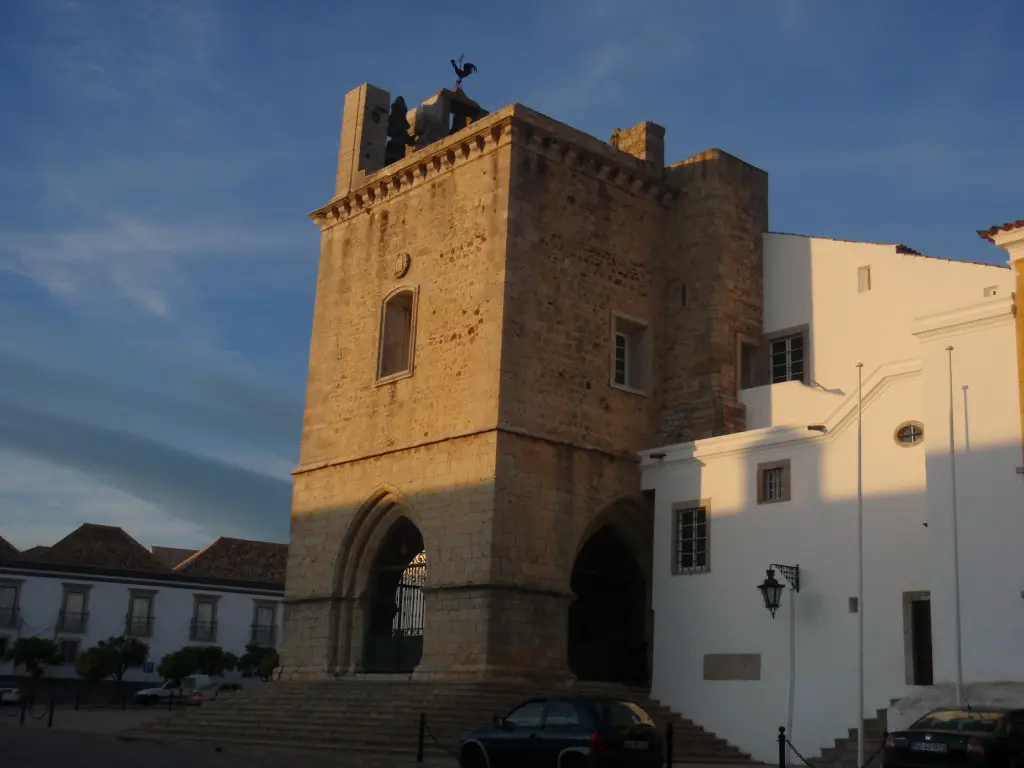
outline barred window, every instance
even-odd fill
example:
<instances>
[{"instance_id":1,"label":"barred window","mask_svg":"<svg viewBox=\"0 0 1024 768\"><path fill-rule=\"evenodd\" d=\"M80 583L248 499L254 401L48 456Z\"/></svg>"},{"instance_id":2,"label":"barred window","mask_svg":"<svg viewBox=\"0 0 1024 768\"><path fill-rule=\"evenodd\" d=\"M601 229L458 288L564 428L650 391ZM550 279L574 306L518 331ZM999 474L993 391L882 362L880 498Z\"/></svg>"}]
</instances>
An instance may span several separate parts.
<instances>
[{"instance_id":1,"label":"barred window","mask_svg":"<svg viewBox=\"0 0 1024 768\"><path fill-rule=\"evenodd\" d=\"M675 510L675 529L673 563L673 571L678 574L702 572L709 569L708 530L707 513L705 507L690 507Z\"/></svg>"},{"instance_id":2,"label":"barred window","mask_svg":"<svg viewBox=\"0 0 1024 768\"><path fill-rule=\"evenodd\" d=\"M791 463L789 459L759 464L757 468L757 504L764 504L786 502L791 501Z\"/></svg>"}]
</instances>

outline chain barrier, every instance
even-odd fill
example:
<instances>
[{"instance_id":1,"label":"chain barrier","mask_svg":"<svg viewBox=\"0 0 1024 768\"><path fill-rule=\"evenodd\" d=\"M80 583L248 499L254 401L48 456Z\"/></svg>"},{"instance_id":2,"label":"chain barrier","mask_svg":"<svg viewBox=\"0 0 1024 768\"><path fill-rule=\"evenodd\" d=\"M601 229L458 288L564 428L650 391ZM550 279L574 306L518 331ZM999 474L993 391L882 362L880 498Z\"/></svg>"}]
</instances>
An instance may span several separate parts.
<instances>
[{"instance_id":1,"label":"chain barrier","mask_svg":"<svg viewBox=\"0 0 1024 768\"><path fill-rule=\"evenodd\" d=\"M432 731L424 718L424 731L429 736L436 746L446 753L453 756L457 756L457 750L453 750L441 743Z\"/></svg>"},{"instance_id":2,"label":"chain barrier","mask_svg":"<svg viewBox=\"0 0 1024 768\"><path fill-rule=\"evenodd\" d=\"M791 749L796 756L809 768L817 768L817 766L813 763L804 757L786 736L785 742L789 749Z\"/></svg>"},{"instance_id":3,"label":"chain barrier","mask_svg":"<svg viewBox=\"0 0 1024 768\"><path fill-rule=\"evenodd\" d=\"M50 704L43 705L41 713L37 715L32 711L36 708L34 702L31 702L29 707L26 708L26 714L33 720L39 721L48 716L50 711Z\"/></svg>"},{"instance_id":4,"label":"chain barrier","mask_svg":"<svg viewBox=\"0 0 1024 768\"><path fill-rule=\"evenodd\" d=\"M780 728L780 736L786 745L800 760L808 768L818 768L818 766L805 758L785 734L785 729ZM882 741L876 749L859 768L869 768L884 748L885 742L888 736L887 732L883 734ZM783 758L780 753L780 760Z\"/></svg>"}]
</instances>

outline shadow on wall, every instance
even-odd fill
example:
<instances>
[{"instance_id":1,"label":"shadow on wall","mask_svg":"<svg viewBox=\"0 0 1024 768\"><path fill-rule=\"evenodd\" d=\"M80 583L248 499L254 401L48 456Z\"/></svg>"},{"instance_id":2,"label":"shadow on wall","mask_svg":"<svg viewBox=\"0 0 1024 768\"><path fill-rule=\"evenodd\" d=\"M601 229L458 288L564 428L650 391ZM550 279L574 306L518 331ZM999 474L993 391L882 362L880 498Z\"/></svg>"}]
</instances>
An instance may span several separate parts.
<instances>
[{"instance_id":1,"label":"shadow on wall","mask_svg":"<svg viewBox=\"0 0 1024 768\"><path fill-rule=\"evenodd\" d=\"M934 676L933 653L951 654L949 637L932 637L926 607L951 589L949 584L932 584L929 554L950 542L933 538L923 480L926 460L924 449L898 447L891 437L891 415L876 407L865 412L863 527L864 604L853 603L857 593L857 494L856 424L833 436L795 441L747 454L708 458L689 475L705 489L699 494L682 492L674 514L698 495L709 511L710 570L655 580L655 609L657 613L654 694L684 714L762 760L774 759L776 727L786 725L790 708L790 621L795 607L795 669L791 740L806 756L815 754L856 725L858 676L857 611L863 610L865 673L864 715L868 717ZM981 504L961 502L961 558L963 627L989 626L985 633L964 631L964 670L968 680L993 658L1004 660L1007 679L1024 679L1024 669L1013 643L1024 631L1020 607L1021 566L1007 543L1021 540L1020 519L1013 534L998 520L1003 512L1020 509L1024 494L1007 498L1005 477L1012 479L1019 444L972 447L970 457L957 464L963 494L977 482L1000 488ZM787 588L774 621L757 588L771 564L800 566L800 594ZM781 501L765 500L765 471L782 465L792 474ZM975 467L991 467L1004 481L985 476L968 483ZM672 503L666 498L655 523L662 532L675 523L662 516ZM909 467L904 471L886 474L896 455ZM936 424L926 439L942 442L944 430ZM656 570L669 554L667 545L656 557Z\"/></svg>"},{"instance_id":2,"label":"shadow on wall","mask_svg":"<svg viewBox=\"0 0 1024 768\"><path fill-rule=\"evenodd\" d=\"M450 484L403 495L395 488L383 487L356 502L323 504L293 514L281 666L300 675L345 674L363 672L423 673L444 672L470 677L504 671L549 679L566 668L567 659L582 679L647 679L647 644L645 619L649 612L651 505L640 495L593 506L589 519L555 514L522 502L515 536L501 535L502 527L492 521L496 483L483 481L461 485ZM326 471L320 488L296 487L296 510L325 495L324 487L339 487ZM614 669L595 669L595 657L611 657L628 660ZM586 631L571 631L570 616L584 623ZM593 637L614 638L594 647ZM515 481L528 486L530 477Z\"/></svg>"}]
</instances>

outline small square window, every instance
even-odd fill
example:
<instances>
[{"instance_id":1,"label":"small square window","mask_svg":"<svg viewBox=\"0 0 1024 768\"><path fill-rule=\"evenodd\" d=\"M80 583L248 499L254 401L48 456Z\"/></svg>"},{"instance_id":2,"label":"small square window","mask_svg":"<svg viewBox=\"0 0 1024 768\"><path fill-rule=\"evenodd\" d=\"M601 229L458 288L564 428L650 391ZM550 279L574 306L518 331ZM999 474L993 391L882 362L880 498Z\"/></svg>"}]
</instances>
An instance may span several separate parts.
<instances>
[{"instance_id":1,"label":"small square window","mask_svg":"<svg viewBox=\"0 0 1024 768\"><path fill-rule=\"evenodd\" d=\"M790 501L790 460L761 464L757 467L757 496L758 504L778 503Z\"/></svg>"},{"instance_id":2,"label":"small square window","mask_svg":"<svg viewBox=\"0 0 1024 768\"><path fill-rule=\"evenodd\" d=\"M673 573L680 574L701 572L709 569L709 550L708 519L706 507L685 507L674 510L674 523L675 529L673 555Z\"/></svg>"},{"instance_id":3,"label":"small square window","mask_svg":"<svg viewBox=\"0 0 1024 768\"><path fill-rule=\"evenodd\" d=\"M860 293L871 291L871 270L870 266L863 266L858 268L858 289Z\"/></svg>"},{"instance_id":4,"label":"small square window","mask_svg":"<svg viewBox=\"0 0 1024 768\"><path fill-rule=\"evenodd\" d=\"M998 286L988 286L983 290L984 297L989 298L996 296L998 292Z\"/></svg>"},{"instance_id":5,"label":"small square window","mask_svg":"<svg viewBox=\"0 0 1024 768\"><path fill-rule=\"evenodd\" d=\"M614 314L611 357L611 386L639 393L646 393L649 383L650 358L649 327L640 321Z\"/></svg>"}]
</instances>

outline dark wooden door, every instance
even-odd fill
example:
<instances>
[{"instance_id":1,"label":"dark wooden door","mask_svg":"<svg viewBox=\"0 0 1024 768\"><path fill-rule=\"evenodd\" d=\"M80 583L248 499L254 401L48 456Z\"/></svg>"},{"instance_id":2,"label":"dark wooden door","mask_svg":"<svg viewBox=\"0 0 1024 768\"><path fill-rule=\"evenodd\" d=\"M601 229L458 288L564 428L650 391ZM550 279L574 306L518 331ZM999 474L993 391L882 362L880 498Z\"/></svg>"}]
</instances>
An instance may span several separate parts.
<instances>
[{"instance_id":1,"label":"dark wooden door","mask_svg":"<svg viewBox=\"0 0 1024 768\"><path fill-rule=\"evenodd\" d=\"M911 637L913 652L913 684L918 685L933 685L933 679L932 638L930 600L913 600L911 604Z\"/></svg>"}]
</instances>

